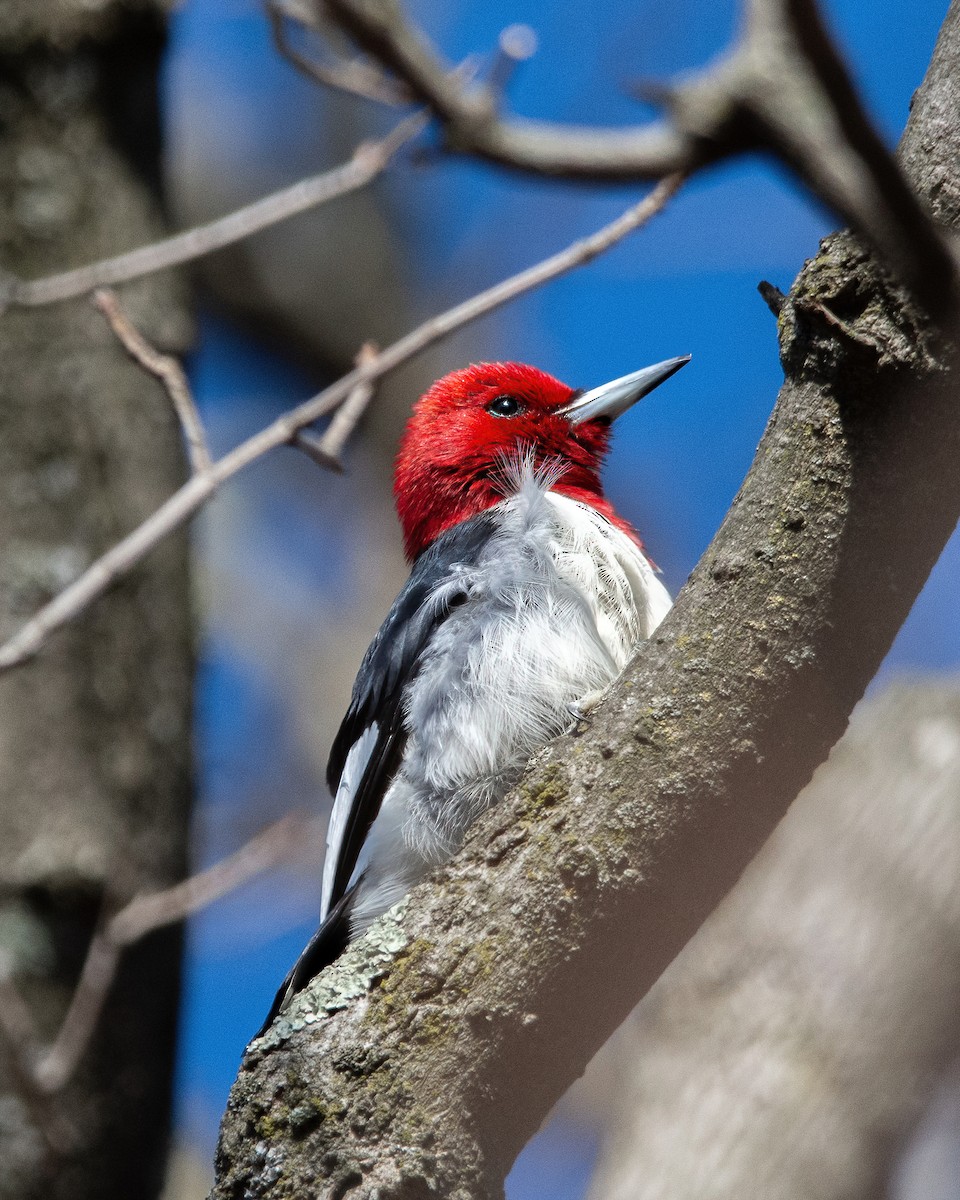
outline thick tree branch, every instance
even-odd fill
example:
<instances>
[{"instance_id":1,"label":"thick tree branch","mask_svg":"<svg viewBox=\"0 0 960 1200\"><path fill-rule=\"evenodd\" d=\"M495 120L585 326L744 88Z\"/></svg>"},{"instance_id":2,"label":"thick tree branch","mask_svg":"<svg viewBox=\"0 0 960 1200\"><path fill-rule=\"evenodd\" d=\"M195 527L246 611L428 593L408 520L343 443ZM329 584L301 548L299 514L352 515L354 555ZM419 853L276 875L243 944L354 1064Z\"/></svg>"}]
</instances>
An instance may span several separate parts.
<instances>
[{"instance_id":1,"label":"thick tree branch","mask_svg":"<svg viewBox=\"0 0 960 1200\"><path fill-rule=\"evenodd\" d=\"M745 0L746 17L740 42L716 63L656 92L670 114L667 122L629 128L582 128L501 116L497 90L458 78L406 18L398 0L313 0L316 28L332 17L367 53L386 67L441 120L448 148L520 170L547 175L596 180L656 179L674 171L692 172L726 157L749 151L768 151L785 160L811 189L875 247L915 294L935 313L950 300L955 278L954 259L872 126L840 58L827 35L814 0Z\"/></svg>"},{"instance_id":2,"label":"thick tree branch","mask_svg":"<svg viewBox=\"0 0 960 1200\"><path fill-rule=\"evenodd\" d=\"M54 631L72 620L128 572L165 537L192 517L223 483L273 449L294 442L300 431L354 397L348 420L357 419L368 398L362 390L434 342L529 291L596 258L658 214L683 182L679 175L664 179L647 197L606 226L548 258L427 321L379 353L365 356L355 369L316 396L288 412L207 467L200 470L144 522L104 554L0 647L0 673L33 657ZM341 433L350 432L345 423L332 431L334 454L324 448L332 463L342 448Z\"/></svg>"},{"instance_id":3,"label":"thick tree branch","mask_svg":"<svg viewBox=\"0 0 960 1200\"><path fill-rule=\"evenodd\" d=\"M935 328L850 235L836 235L801 273L778 319L786 380L753 467L714 541L655 638L644 646L587 731L549 746L514 795L483 819L460 856L379 923L304 993L247 1053L222 1127L216 1198L253 1192L268 1171L274 1195L498 1197L506 1170L549 1108L730 887L847 724L847 716L882 659L960 515L960 412L956 400L956 322ZM914 145L960 59L960 3L953 3L906 140ZM936 177L956 178L960 131L955 122L911 162L915 182L925 195Z\"/></svg>"}]
</instances>

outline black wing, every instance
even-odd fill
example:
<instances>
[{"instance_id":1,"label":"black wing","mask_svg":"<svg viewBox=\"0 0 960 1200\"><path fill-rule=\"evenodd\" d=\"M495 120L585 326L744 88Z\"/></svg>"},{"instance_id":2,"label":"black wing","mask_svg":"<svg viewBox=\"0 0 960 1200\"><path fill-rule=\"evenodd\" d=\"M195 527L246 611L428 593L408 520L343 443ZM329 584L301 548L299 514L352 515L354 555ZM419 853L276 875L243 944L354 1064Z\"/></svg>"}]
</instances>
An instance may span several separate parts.
<instances>
[{"instance_id":1,"label":"black wing","mask_svg":"<svg viewBox=\"0 0 960 1200\"><path fill-rule=\"evenodd\" d=\"M348 710L332 746L326 777L335 798L326 848L331 867L332 887L324 889L322 923L281 984L258 1037L264 1033L292 997L344 952L350 939L350 910L359 881L349 883L360 853L402 755L407 738L403 709L404 693L419 669L421 658L433 634L465 596L453 588L441 588L458 565L473 565L496 529L496 521L487 511L444 532L417 558L408 579L360 664Z\"/></svg>"},{"instance_id":2,"label":"black wing","mask_svg":"<svg viewBox=\"0 0 960 1200\"><path fill-rule=\"evenodd\" d=\"M332 908L288 973L276 994L269 1011L256 1036L262 1038L276 1017L294 995L305 987L317 975L346 949L350 939L349 912L356 886L354 884Z\"/></svg>"},{"instance_id":3,"label":"black wing","mask_svg":"<svg viewBox=\"0 0 960 1200\"><path fill-rule=\"evenodd\" d=\"M402 755L406 739L404 704L405 690L415 675L431 637L464 595L455 588L442 588L458 565L472 566L496 529L495 518L486 513L462 522L440 536L417 558L410 576L365 655L355 682L351 702L332 748L326 777L336 800L330 821L321 925L283 981L258 1037L262 1035L291 997L343 952L350 939L350 910L359 881L350 882L361 849Z\"/></svg>"},{"instance_id":4,"label":"black wing","mask_svg":"<svg viewBox=\"0 0 960 1200\"><path fill-rule=\"evenodd\" d=\"M436 630L463 596L442 586L457 566L474 564L497 527L495 519L489 512L462 522L439 536L415 561L412 572L364 657L354 685L351 702L332 747L326 778L335 798L327 841L322 918L332 911L347 891L360 851L403 754L406 738L404 703L406 689L416 675L424 651Z\"/></svg>"}]
</instances>

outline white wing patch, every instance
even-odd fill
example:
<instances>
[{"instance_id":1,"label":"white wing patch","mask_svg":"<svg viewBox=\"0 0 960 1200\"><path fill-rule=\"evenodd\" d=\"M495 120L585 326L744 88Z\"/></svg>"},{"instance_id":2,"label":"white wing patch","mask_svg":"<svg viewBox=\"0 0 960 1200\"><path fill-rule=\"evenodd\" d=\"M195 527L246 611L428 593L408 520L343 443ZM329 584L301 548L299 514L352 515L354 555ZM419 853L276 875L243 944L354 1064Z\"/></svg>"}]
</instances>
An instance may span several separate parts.
<instances>
[{"instance_id":1,"label":"white wing patch","mask_svg":"<svg viewBox=\"0 0 960 1200\"><path fill-rule=\"evenodd\" d=\"M345 834L353 811L357 789L378 739L379 727L373 722L352 746L346 758L328 824L322 883L320 917L321 923L326 917L330 908L334 883Z\"/></svg>"}]
</instances>

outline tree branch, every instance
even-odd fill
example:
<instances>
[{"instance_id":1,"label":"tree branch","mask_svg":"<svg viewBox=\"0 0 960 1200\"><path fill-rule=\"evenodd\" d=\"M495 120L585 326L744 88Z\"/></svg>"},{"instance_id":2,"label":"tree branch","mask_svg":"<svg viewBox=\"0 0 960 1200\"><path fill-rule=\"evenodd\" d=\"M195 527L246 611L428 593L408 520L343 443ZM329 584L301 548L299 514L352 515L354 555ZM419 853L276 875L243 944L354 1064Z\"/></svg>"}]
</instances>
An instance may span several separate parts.
<instances>
[{"instance_id":1,"label":"tree branch","mask_svg":"<svg viewBox=\"0 0 960 1200\"><path fill-rule=\"evenodd\" d=\"M656 637L644 645L585 733L563 737L543 752L515 793L481 820L461 854L376 925L308 988L247 1052L222 1126L215 1200L254 1191L267 1163L275 1193L362 1197L500 1197L505 1172L551 1106L728 890L847 724L848 713L875 672L960 515L960 413L955 398L956 323L935 327L850 235L835 235L801 273L778 319L786 380L749 476L717 535ZM960 55L960 4L954 1L911 123L915 133L930 108L925 93L956 72ZM955 123L918 157L955 181L960 130ZM809 311L807 303L841 313L852 339ZM930 170L914 177L927 190Z\"/></svg>"},{"instance_id":2,"label":"tree branch","mask_svg":"<svg viewBox=\"0 0 960 1200\"><path fill-rule=\"evenodd\" d=\"M34 1073L39 1086L50 1095L64 1089L74 1074L95 1031L124 950L155 930L180 921L215 902L289 856L296 845L302 843L308 823L296 813L268 827L227 858L169 888L135 897L96 931L88 949L82 972L64 1019L52 1045L38 1062Z\"/></svg>"},{"instance_id":3,"label":"tree branch","mask_svg":"<svg viewBox=\"0 0 960 1200\"><path fill-rule=\"evenodd\" d=\"M54 631L75 618L119 579L123 577L166 536L188 520L229 479L268 452L293 441L300 430L339 407L356 389L370 384L443 337L529 291L596 258L658 214L683 182L679 175L663 180L648 196L605 227L556 254L432 318L360 365L322 392L288 412L206 468L198 472L144 522L94 562L76 580L47 604L0 648L0 673L32 658Z\"/></svg>"},{"instance_id":4,"label":"tree branch","mask_svg":"<svg viewBox=\"0 0 960 1200\"><path fill-rule=\"evenodd\" d=\"M304 840L313 822L293 813L265 829L227 858L169 888L135 897L97 929L88 947L81 973L63 1021L52 1044L44 1048L30 1010L13 979L8 965L0 961L0 1034L15 1071L20 1093L30 1106L37 1125L52 1151L62 1155L72 1146L72 1127L55 1099L71 1081L86 1052L98 1024L124 950L152 932L203 909L289 856Z\"/></svg>"},{"instance_id":5,"label":"tree branch","mask_svg":"<svg viewBox=\"0 0 960 1200\"><path fill-rule=\"evenodd\" d=\"M366 382L357 386L337 410L316 449L335 470L342 470L341 456L346 444L374 396L374 387L372 382ZM357 367L370 366L375 362L378 348L371 343L365 343L355 359Z\"/></svg>"},{"instance_id":6,"label":"tree branch","mask_svg":"<svg viewBox=\"0 0 960 1200\"><path fill-rule=\"evenodd\" d=\"M166 889L135 897L109 920L105 934L118 946L127 947L154 930L178 922L210 905L285 859L312 837L317 822L301 813L293 813L272 824L253 837L235 852L209 867Z\"/></svg>"},{"instance_id":7,"label":"tree branch","mask_svg":"<svg viewBox=\"0 0 960 1200\"><path fill-rule=\"evenodd\" d=\"M77 297L100 287L122 283L203 257L300 213L365 187L383 172L397 152L426 126L426 117L418 112L400 122L383 140L361 144L347 164L296 183L211 222L96 263L35 280L24 280L7 273L0 275L0 314L8 307L35 307Z\"/></svg>"},{"instance_id":8,"label":"tree branch","mask_svg":"<svg viewBox=\"0 0 960 1200\"><path fill-rule=\"evenodd\" d=\"M408 22L398 0L314 0L315 26L332 17L362 50L378 60L442 121L448 149L528 172L597 181L655 179L672 172L691 173L721 159L751 151L770 152L786 162L807 186L874 246L923 303L935 314L951 302L956 276L956 261L872 126L841 59L827 35L814 0L748 0L741 41L713 65L657 91L670 116L667 122L624 128L586 128L504 117L498 111L496 90L456 78L423 35Z\"/></svg>"},{"instance_id":9,"label":"tree branch","mask_svg":"<svg viewBox=\"0 0 960 1200\"><path fill-rule=\"evenodd\" d=\"M209 468L212 464L203 423L193 398L185 372L175 357L161 353L151 346L123 312L116 295L107 289L100 289L94 294L93 302L106 318L113 332L131 357L145 370L161 381L169 397L182 429L192 470L195 475Z\"/></svg>"},{"instance_id":10,"label":"tree branch","mask_svg":"<svg viewBox=\"0 0 960 1200\"><path fill-rule=\"evenodd\" d=\"M17 1091L29 1110L34 1126L40 1134L49 1153L55 1157L62 1157L77 1145L77 1130L57 1099L49 1094L40 1084L36 1072L36 1064L40 1051L33 1015L13 981L9 962L0 963L0 1040L3 1044Z\"/></svg>"},{"instance_id":11,"label":"tree branch","mask_svg":"<svg viewBox=\"0 0 960 1200\"><path fill-rule=\"evenodd\" d=\"M309 28L309 20L301 5L291 4L289 0L267 0L266 8L275 47L278 53L308 78L326 87L362 98L390 105L409 104L409 93L383 73L360 59L338 61L333 64L320 63L304 55L291 44L286 27L289 21Z\"/></svg>"}]
</instances>

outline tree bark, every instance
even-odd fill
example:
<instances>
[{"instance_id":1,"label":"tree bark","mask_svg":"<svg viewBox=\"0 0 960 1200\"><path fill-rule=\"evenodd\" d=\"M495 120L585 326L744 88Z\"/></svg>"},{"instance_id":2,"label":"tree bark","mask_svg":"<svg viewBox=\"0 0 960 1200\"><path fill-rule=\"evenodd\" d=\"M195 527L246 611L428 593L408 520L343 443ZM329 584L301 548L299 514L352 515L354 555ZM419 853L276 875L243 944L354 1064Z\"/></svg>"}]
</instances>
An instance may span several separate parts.
<instances>
[{"instance_id":1,"label":"tree bark","mask_svg":"<svg viewBox=\"0 0 960 1200\"><path fill-rule=\"evenodd\" d=\"M165 886L184 875L189 792L191 638L185 539L167 542L137 575L59 637L35 663L0 680L0 960L29 1005L42 1041L53 1038L73 992L92 932L105 907L137 889ZM160 235L157 72L165 35L160 3L10 0L0 14L0 259L6 269L33 276L109 254ZM182 481L184 466L178 430L162 387L127 360L99 313L78 301L45 309L9 311L0 318L0 538L4 560L0 593L0 629L5 637L94 557L155 508ZM158 1193L167 1146L180 964L180 932L168 929L149 938L128 954L93 1042L72 1083L53 1099L32 1098L16 1080L8 1046L0 1049L0 1197L140 1198ZM130 289L125 302L152 339L182 350L190 330L182 295L169 276Z\"/></svg>"},{"instance_id":2,"label":"tree bark","mask_svg":"<svg viewBox=\"0 0 960 1200\"><path fill-rule=\"evenodd\" d=\"M654 639L645 645L588 726L544 751L514 795L480 822L462 854L377 925L313 985L246 1055L222 1126L215 1196L416 1197L495 1197L514 1158L550 1107L727 892L841 733L960 516L960 407L957 403L955 328L936 328L850 235L838 234L804 267L778 319L785 383L750 473L717 536ZM956 193L960 121L946 118L960 53L960 4L953 4L914 109L903 154L922 195Z\"/></svg>"},{"instance_id":3,"label":"tree bark","mask_svg":"<svg viewBox=\"0 0 960 1200\"><path fill-rule=\"evenodd\" d=\"M884 1194L899 1152L948 1065L960 1051L960 888L960 693L953 686L896 686L858 710L849 729L733 891L657 983L603 1056L613 1052L620 1084L609 1097L613 1128L591 1184L591 1200L735 1200L754 1195L770 1200L871 1200Z\"/></svg>"}]
</instances>

